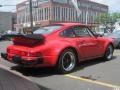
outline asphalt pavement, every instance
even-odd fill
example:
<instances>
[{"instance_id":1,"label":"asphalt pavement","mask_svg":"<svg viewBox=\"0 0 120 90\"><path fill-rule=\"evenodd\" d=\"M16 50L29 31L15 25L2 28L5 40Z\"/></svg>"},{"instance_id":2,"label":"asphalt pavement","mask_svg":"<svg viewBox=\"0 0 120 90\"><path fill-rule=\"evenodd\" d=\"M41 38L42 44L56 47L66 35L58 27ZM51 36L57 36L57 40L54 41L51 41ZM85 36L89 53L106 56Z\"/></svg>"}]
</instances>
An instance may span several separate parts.
<instances>
[{"instance_id":1,"label":"asphalt pavement","mask_svg":"<svg viewBox=\"0 0 120 90\"><path fill-rule=\"evenodd\" d=\"M113 59L109 61L105 61L97 59L96 59L92 61L84 62L79 64L74 72L71 73L66 75L60 75L52 68L46 68L28 69L20 67L19 66L12 63L10 63L2 59L1 58L0 64L8 68L6 73L6 68L5 70L0 68L0 90L4 89L6 90L38 90L36 89L41 90L120 90L120 49L116 49L114 53ZM2 42L0 42L0 52L4 52L6 48L6 46L12 43L8 41ZM35 89L30 88L28 87L32 87ZM16 73L11 73L14 72ZM15 74L18 73L20 74ZM14 89L13 87L14 85ZM20 89L19 88L20 85ZM9 89L6 89L7 88ZM21 89L22 88L24 89Z\"/></svg>"}]
</instances>

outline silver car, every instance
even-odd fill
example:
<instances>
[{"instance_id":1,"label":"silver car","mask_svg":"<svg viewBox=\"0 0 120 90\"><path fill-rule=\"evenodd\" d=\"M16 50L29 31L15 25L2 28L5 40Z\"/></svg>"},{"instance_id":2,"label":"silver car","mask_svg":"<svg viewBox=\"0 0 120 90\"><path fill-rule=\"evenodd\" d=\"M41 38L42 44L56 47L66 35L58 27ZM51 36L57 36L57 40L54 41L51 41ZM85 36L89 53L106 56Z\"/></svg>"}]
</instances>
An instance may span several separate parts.
<instances>
[{"instance_id":1,"label":"silver car","mask_svg":"<svg viewBox=\"0 0 120 90\"><path fill-rule=\"evenodd\" d=\"M114 41L114 46L118 48L120 48L120 30L116 30L118 31L114 31L114 32L107 35L105 36L112 38Z\"/></svg>"}]
</instances>

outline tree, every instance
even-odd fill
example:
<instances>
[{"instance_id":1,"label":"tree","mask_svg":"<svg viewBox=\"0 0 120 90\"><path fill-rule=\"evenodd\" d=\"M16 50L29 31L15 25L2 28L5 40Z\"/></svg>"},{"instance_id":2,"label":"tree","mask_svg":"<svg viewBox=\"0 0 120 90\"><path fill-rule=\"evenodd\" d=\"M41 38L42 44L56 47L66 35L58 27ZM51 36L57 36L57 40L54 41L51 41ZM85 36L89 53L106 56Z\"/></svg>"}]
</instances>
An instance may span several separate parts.
<instances>
[{"instance_id":1,"label":"tree","mask_svg":"<svg viewBox=\"0 0 120 90\"><path fill-rule=\"evenodd\" d=\"M100 14L100 15L96 17L95 22L100 24L107 25L107 23L111 22L111 18L110 14L106 13L104 13Z\"/></svg>"},{"instance_id":2,"label":"tree","mask_svg":"<svg viewBox=\"0 0 120 90\"><path fill-rule=\"evenodd\" d=\"M120 13L112 13L111 16L112 22L114 22L115 23L119 18L120 20Z\"/></svg>"},{"instance_id":3,"label":"tree","mask_svg":"<svg viewBox=\"0 0 120 90\"><path fill-rule=\"evenodd\" d=\"M120 20L120 13L110 13L112 14L108 13L103 13L99 15L98 15L95 20L96 23L102 24L106 26L107 24L111 24L111 25L115 23L119 18Z\"/></svg>"}]
</instances>

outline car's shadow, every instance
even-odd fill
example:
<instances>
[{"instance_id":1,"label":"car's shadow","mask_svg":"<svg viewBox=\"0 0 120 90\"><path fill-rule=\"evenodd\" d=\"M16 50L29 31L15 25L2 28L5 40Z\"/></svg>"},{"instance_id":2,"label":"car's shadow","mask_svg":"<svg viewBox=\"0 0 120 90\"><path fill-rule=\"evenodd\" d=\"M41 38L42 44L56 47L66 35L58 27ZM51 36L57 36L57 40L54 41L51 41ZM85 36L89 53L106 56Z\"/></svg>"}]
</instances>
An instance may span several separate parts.
<instances>
[{"instance_id":1,"label":"car's shadow","mask_svg":"<svg viewBox=\"0 0 120 90\"><path fill-rule=\"evenodd\" d=\"M15 66L11 67L12 70L16 70L16 71L21 73L26 76L39 77L46 77L56 75L60 75L55 68L26 68L19 66ZM77 71L82 70L87 67L101 63L109 62L110 61L106 61L101 59L93 59L95 60L91 60L79 63L73 72L73 73ZM112 60L114 60L116 57L117 56L113 56Z\"/></svg>"},{"instance_id":2,"label":"car's shadow","mask_svg":"<svg viewBox=\"0 0 120 90\"><path fill-rule=\"evenodd\" d=\"M55 68L48 67L46 68L26 68L19 66L14 66L10 68L13 70L15 70L21 73L26 76L39 77L45 77L55 75L57 75L57 70L55 70Z\"/></svg>"}]
</instances>

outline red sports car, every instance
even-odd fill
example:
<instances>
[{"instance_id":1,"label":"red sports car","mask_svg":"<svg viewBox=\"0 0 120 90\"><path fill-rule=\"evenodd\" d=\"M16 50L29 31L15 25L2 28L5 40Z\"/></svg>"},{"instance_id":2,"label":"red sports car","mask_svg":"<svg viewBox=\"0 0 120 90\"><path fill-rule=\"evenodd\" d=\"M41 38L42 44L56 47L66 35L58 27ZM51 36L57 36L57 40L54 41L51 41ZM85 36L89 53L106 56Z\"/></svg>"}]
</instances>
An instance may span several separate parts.
<instances>
[{"instance_id":1,"label":"red sports car","mask_svg":"<svg viewBox=\"0 0 120 90\"><path fill-rule=\"evenodd\" d=\"M101 37L99 37L92 32L89 28L88 26L82 24L74 23L58 23L60 24L55 24L39 28L39 29L33 32L33 34L23 35L10 35L15 38L13 38L13 44L7 47L6 53L1 53L1 56L8 61L23 65L23 66L28 67L54 67L56 66L59 72L63 73L67 73L72 71L75 67L77 63L82 61L102 57L105 59L103 60L109 60L112 58L114 49L113 40L109 38Z\"/></svg>"}]
</instances>

